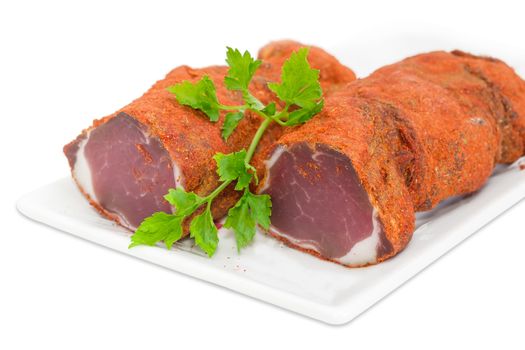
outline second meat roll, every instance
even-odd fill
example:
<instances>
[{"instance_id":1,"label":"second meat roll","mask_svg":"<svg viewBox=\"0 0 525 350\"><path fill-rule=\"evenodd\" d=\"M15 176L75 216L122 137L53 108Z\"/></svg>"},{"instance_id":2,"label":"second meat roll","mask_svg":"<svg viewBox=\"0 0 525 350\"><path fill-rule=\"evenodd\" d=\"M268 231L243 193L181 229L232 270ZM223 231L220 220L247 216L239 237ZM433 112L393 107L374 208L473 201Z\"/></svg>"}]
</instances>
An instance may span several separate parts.
<instances>
[{"instance_id":1,"label":"second meat roll","mask_svg":"<svg viewBox=\"0 0 525 350\"><path fill-rule=\"evenodd\" d=\"M348 266L361 266L378 263L395 255L407 246L414 230L416 211L429 210L445 198L474 192L484 185L497 163L511 163L525 153L525 83L510 67L496 59L475 56L456 51L451 53L437 52L419 55L380 69L367 78L352 83L327 97L324 110L310 122L285 135L263 155L265 175L258 192L271 194L273 206L270 234L291 246L322 258Z\"/></svg>"}]
</instances>

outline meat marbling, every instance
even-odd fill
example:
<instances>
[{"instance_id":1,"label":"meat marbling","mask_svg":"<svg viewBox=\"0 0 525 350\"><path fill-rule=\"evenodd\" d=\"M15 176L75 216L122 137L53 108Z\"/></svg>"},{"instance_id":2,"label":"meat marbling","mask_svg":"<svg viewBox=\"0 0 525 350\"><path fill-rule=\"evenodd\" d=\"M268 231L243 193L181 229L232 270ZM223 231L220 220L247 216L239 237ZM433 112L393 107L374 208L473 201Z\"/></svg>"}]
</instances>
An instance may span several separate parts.
<instances>
[{"instance_id":1,"label":"meat marbling","mask_svg":"<svg viewBox=\"0 0 525 350\"><path fill-rule=\"evenodd\" d=\"M281 146L274 152L268 163L271 170L262 191L272 196L272 222L273 232L294 244L321 256L327 257L343 264L355 264L360 265L375 262L377 252L375 248L383 242L383 232L375 210L362 186L350 160L342 154L322 144L317 144L313 149L305 143L298 143L289 148Z\"/></svg>"}]
</instances>

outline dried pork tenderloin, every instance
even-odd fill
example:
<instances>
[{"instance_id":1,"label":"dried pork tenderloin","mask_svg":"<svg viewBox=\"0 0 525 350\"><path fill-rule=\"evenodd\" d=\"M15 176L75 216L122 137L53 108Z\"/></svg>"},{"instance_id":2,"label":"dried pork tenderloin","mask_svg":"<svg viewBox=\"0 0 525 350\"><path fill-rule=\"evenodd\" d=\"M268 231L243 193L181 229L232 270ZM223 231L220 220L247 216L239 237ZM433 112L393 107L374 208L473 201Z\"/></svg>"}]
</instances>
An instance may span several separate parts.
<instances>
[{"instance_id":1,"label":"dried pork tenderloin","mask_svg":"<svg viewBox=\"0 0 525 350\"><path fill-rule=\"evenodd\" d=\"M261 121L260 116L248 113L226 143L221 137L221 127L225 118L222 113L218 123L212 123L200 112L179 104L165 88L185 80L196 81L206 74L216 83L218 100L227 105L242 104L241 94L225 89L223 82L228 67L218 66L198 69L182 66L172 71L141 97L110 116L95 121L91 127L85 130L73 141L63 148L70 164L73 177L81 191L95 208L103 215L132 230L136 228L144 218L158 211L171 212L171 208L163 197L169 188L180 187L204 196L219 185L213 155L217 152L227 153L239 150L247 146ZM251 92L263 102L268 102L273 96L267 87L267 82L278 79L283 61L303 45L295 42L287 41L271 43L262 49L260 54L263 64L252 82ZM354 73L339 63L335 58L319 48L311 47L308 58L314 68L320 69L321 85L331 91L331 85L347 83L355 79ZM215 218L222 217L236 201L237 192L230 188L214 201L212 211ZM281 128L277 126L269 129L260 145L272 143L281 133Z\"/></svg>"},{"instance_id":2,"label":"dried pork tenderloin","mask_svg":"<svg viewBox=\"0 0 525 350\"><path fill-rule=\"evenodd\" d=\"M456 51L422 54L380 69L367 78L353 82L328 97L323 112L313 120L282 137L260 156L265 159L265 175L258 192L271 194L273 204L270 234L291 246L328 260L352 267L378 263L397 254L406 247L414 230L416 211L428 210L447 197L475 192L486 182L496 163L511 163L525 153L525 82L509 67L499 60L475 56Z\"/></svg>"}]
</instances>

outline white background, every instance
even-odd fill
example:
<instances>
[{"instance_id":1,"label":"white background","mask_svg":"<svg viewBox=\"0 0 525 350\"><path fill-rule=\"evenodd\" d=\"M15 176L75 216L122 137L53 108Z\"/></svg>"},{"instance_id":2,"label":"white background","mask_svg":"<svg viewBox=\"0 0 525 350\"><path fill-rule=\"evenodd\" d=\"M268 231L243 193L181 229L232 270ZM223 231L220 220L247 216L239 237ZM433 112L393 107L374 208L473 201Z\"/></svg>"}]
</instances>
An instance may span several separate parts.
<instances>
[{"instance_id":1,"label":"white background","mask_svg":"<svg viewBox=\"0 0 525 350\"><path fill-rule=\"evenodd\" d=\"M348 325L340 327L329 326L191 278L133 259L30 221L16 212L14 202L24 193L68 174L68 168L60 148L96 117L107 115L136 97L175 66L186 63L195 66L223 63L225 45L254 51L269 40L292 38L327 48L361 76L382 65L424 50L457 48L503 58L525 76L525 23L521 3L501 1L462 3L458 1L360 3L320 1L199 2L178 3L174 1L138 3L130 2L16 1L0 3L0 117L2 122L0 188L0 349L37 348L70 349L87 348L262 348L275 347L338 349L388 348L400 346L406 349L472 348L476 347L523 348L525 319L524 283L525 201L519 204Z\"/></svg>"}]
</instances>

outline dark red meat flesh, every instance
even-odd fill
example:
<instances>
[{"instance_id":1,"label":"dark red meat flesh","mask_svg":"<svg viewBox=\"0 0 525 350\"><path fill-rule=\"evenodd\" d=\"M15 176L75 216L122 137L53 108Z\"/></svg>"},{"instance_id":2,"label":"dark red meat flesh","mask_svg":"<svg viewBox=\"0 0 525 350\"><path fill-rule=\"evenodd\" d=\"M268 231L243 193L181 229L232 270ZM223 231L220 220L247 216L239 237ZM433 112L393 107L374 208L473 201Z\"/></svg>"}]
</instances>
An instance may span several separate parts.
<instances>
[{"instance_id":1,"label":"dark red meat flesh","mask_svg":"<svg viewBox=\"0 0 525 350\"><path fill-rule=\"evenodd\" d=\"M175 176L172 162L167 152L158 139L154 137L150 137L145 127L127 114L122 113L115 117L90 132L84 148L84 156L90 170L93 190L98 204L107 211L117 216L125 226L131 229L136 228L143 219L158 211L171 212L171 207L163 198L169 188L175 188Z\"/></svg>"},{"instance_id":2,"label":"dark red meat flesh","mask_svg":"<svg viewBox=\"0 0 525 350\"><path fill-rule=\"evenodd\" d=\"M271 232L283 236L290 242L303 248L312 247L325 258L334 259L344 256L359 242L371 236L374 229L374 210L358 178L350 160L342 154L324 145L318 145L313 149L305 143L298 143L282 151L280 156L270 168L267 186L263 192L271 195L273 204L271 220L272 224Z\"/></svg>"}]
</instances>

